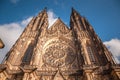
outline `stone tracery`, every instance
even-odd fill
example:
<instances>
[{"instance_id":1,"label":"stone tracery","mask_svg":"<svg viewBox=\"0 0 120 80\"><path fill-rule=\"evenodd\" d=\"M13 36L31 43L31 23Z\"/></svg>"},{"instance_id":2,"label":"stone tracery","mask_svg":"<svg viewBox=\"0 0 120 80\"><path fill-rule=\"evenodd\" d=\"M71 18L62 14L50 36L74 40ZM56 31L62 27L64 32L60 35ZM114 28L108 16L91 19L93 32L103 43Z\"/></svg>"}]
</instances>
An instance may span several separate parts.
<instances>
[{"instance_id":1,"label":"stone tracery","mask_svg":"<svg viewBox=\"0 0 120 80\"><path fill-rule=\"evenodd\" d=\"M44 51L43 59L44 63L52 67L64 67L66 64L66 66L72 63L74 60L76 56L75 52L68 44L64 44L64 40L63 42L60 42L56 40L55 42L53 41L50 43L54 42L52 43L54 44L46 45L48 47L44 49L45 53Z\"/></svg>"},{"instance_id":2,"label":"stone tracery","mask_svg":"<svg viewBox=\"0 0 120 80\"><path fill-rule=\"evenodd\" d=\"M90 25L91 24L83 25L81 24L87 24L82 20L86 20L85 21L87 20L83 17L73 9L72 8L72 13L70 17L70 30L60 19L60 17L50 28L46 28L48 27L48 18L46 10L44 10L36 17L32 19L32 20L22 34L10 51L8 52L7 57L5 59L3 64L0 64L0 76L1 74L0 80L4 80L8 79L13 80L31 80L29 79L36 80L92 80L96 79L103 80L111 80L109 79L115 80L119 80L120 78L120 66L115 63L110 53L107 49L102 43L101 41L95 33L93 29ZM25 51L30 47L28 47L31 42L33 42L34 43L32 48L31 48L33 56L29 59L29 63L24 63L26 64L20 65L23 63L22 58L24 57ZM93 43L88 46L94 46L94 47L91 47L93 51L89 53L94 55L96 63L98 64L91 64L90 58L86 49L86 39L90 39L89 40L88 42L92 42ZM97 43L97 45L99 45L98 49L94 48ZM97 53L98 52L102 53L101 55ZM104 63L104 59L106 59L106 62ZM104 55L105 52L105 57L101 57ZM107 67L107 63L110 62L110 65L109 63ZM106 57L108 57L110 58L105 58Z\"/></svg>"}]
</instances>

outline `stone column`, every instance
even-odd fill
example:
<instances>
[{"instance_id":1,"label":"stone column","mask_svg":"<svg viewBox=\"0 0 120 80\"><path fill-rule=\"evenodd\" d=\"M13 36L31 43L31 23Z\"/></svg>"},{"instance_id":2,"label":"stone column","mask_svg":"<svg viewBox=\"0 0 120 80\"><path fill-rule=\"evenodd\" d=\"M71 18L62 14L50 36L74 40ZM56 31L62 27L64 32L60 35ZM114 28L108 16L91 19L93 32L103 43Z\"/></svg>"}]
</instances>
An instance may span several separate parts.
<instances>
[{"instance_id":1,"label":"stone column","mask_svg":"<svg viewBox=\"0 0 120 80\"><path fill-rule=\"evenodd\" d=\"M29 80L29 73L24 73L23 80Z\"/></svg>"}]
</instances>

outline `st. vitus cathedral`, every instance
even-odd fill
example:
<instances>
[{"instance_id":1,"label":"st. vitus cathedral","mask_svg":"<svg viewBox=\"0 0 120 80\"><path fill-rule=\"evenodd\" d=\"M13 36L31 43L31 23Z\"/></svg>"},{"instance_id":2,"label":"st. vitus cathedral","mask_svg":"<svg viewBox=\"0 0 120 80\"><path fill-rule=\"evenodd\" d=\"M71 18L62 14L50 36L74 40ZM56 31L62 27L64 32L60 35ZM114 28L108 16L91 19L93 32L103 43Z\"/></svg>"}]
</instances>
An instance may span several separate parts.
<instances>
[{"instance_id":1,"label":"st. vitus cathedral","mask_svg":"<svg viewBox=\"0 0 120 80\"><path fill-rule=\"evenodd\" d=\"M37 17L33 17L33 18L24 30L23 32L16 42L10 50L5 57L3 61L0 65L0 80L120 80L120 65L117 64L114 59L112 55L105 46L100 39L96 34L94 30L87 20L79 14L76 10L72 9L71 15L70 18L70 28L65 25L59 17L54 24L50 27L48 28L49 24L48 23L48 17L46 9L45 9L39 13Z\"/></svg>"}]
</instances>

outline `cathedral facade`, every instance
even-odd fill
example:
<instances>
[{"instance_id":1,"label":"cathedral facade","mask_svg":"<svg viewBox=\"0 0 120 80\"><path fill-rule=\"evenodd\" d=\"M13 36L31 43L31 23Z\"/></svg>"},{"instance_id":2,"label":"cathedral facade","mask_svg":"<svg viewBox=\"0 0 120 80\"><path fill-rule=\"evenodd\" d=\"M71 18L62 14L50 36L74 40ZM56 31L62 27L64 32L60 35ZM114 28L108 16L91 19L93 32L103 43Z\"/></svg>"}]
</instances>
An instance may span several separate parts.
<instances>
[{"instance_id":1,"label":"cathedral facade","mask_svg":"<svg viewBox=\"0 0 120 80\"><path fill-rule=\"evenodd\" d=\"M71 15L70 18L70 28L65 25L59 17L54 24L50 27L48 28L49 24L48 23L48 16L45 8L44 10L39 13L38 16L34 17L33 18L24 30L23 32L16 42L10 50L6 55L3 61L0 65L0 80L120 80L120 65L116 63L112 55L108 50L101 40L97 35L92 27L86 19L86 18L82 17L76 10L72 9Z\"/></svg>"}]
</instances>

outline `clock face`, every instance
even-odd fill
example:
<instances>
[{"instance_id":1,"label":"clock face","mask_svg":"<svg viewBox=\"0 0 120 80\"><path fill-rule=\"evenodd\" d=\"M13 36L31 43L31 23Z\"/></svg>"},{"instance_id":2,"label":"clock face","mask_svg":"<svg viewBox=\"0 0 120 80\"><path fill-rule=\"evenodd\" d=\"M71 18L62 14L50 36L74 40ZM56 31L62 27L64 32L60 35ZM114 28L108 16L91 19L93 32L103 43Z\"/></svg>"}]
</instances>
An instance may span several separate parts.
<instances>
[{"instance_id":1,"label":"clock face","mask_svg":"<svg viewBox=\"0 0 120 80\"><path fill-rule=\"evenodd\" d=\"M76 55L72 47L66 44L62 44L64 43L58 41L57 43L57 41L52 44L50 45L47 45L47 48L45 48L43 58L44 63L48 65L48 66L55 67L63 67L63 66L71 64L74 60L76 56Z\"/></svg>"}]
</instances>

